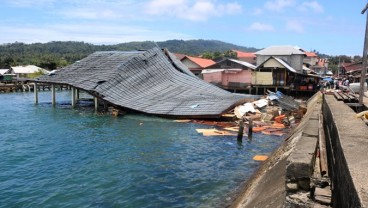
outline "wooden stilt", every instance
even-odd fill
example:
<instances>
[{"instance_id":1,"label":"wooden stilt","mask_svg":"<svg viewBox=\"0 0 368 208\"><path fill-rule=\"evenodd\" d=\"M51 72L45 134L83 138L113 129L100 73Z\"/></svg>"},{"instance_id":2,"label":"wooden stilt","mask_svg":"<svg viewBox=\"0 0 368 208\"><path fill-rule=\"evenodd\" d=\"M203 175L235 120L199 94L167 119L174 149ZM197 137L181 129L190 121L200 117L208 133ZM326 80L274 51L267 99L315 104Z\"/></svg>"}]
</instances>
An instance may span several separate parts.
<instances>
[{"instance_id":1,"label":"wooden stilt","mask_svg":"<svg viewBox=\"0 0 368 208\"><path fill-rule=\"evenodd\" d=\"M79 89L76 89L76 96L77 102L80 98L80 94L79 91L80 93Z\"/></svg>"},{"instance_id":2,"label":"wooden stilt","mask_svg":"<svg viewBox=\"0 0 368 208\"><path fill-rule=\"evenodd\" d=\"M55 91L55 85L53 84L51 85L52 97L52 105L54 106L56 104Z\"/></svg>"},{"instance_id":3,"label":"wooden stilt","mask_svg":"<svg viewBox=\"0 0 368 208\"><path fill-rule=\"evenodd\" d=\"M252 140L252 134L253 130L252 132L253 125L253 121L250 117L249 119L248 134L248 140Z\"/></svg>"},{"instance_id":4,"label":"wooden stilt","mask_svg":"<svg viewBox=\"0 0 368 208\"><path fill-rule=\"evenodd\" d=\"M240 142L242 142L244 127L244 123L243 118L242 118L239 123L239 129L237 137L237 141Z\"/></svg>"},{"instance_id":5,"label":"wooden stilt","mask_svg":"<svg viewBox=\"0 0 368 208\"><path fill-rule=\"evenodd\" d=\"M98 98L96 97L94 97L95 111L98 111Z\"/></svg>"},{"instance_id":6,"label":"wooden stilt","mask_svg":"<svg viewBox=\"0 0 368 208\"><path fill-rule=\"evenodd\" d=\"M74 87L72 87L71 90L71 103L72 107L75 107L76 103L76 91Z\"/></svg>"},{"instance_id":7,"label":"wooden stilt","mask_svg":"<svg viewBox=\"0 0 368 208\"><path fill-rule=\"evenodd\" d=\"M34 92L35 104L38 104L38 89L36 81L34 84Z\"/></svg>"}]
</instances>

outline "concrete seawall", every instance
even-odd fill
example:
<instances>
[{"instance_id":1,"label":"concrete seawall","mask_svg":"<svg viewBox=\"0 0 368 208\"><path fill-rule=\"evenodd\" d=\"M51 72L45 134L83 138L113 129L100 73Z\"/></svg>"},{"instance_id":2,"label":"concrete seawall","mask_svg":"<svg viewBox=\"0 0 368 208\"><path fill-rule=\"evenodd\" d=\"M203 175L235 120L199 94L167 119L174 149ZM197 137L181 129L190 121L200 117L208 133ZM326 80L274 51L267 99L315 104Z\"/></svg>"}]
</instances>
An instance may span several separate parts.
<instances>
[{"instance_id":1,"label":"concrete seawall","mask_svg":"<svg viewBox=\"0 0 368 208\"><path fill-rule=\"evenodd\" d=\"M323 111L327 144L328 146L328 154L333 190L333 207L368 207L368 126L360 119L356 118L356 113L352 109L342 102L337 102L335 98L331 95L326 95L323 104Z\"/></svg>"},{"instance_id":2,"label":"concrete seawall","mask_svg":"<svg viewBox=\"0 0 368 208\"><path fill-rule=\"evenodd\" d=\"M324 95L317 93L308 101L308 110L302 121L287 137L284 144L273 153L268 160L264 162L260 168L248 182L230 207L346 207L368 207L368 161L368 128L362 120L355 117L356 113L344 103L335 99L332 95ZM328 174L324 175L318 172L320 151L318 143L321 133L325 136L328 162ZM318 200L318 192L322 194L323 200ZM319 128L319 122L323 122L325 128ZM322 187L317 184L322 181L326 184Z\"/></svg>"}]
</instances>

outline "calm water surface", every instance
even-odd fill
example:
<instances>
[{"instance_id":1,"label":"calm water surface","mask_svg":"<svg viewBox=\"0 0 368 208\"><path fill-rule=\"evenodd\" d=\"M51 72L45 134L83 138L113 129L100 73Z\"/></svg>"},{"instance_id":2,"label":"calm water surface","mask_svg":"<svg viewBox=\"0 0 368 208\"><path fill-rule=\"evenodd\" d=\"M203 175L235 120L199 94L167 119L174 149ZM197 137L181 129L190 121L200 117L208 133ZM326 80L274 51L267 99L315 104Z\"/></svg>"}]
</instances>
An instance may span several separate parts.
<instances>
[{"instance_id":1,"label":"calm water surface","mask_svg":"<svg viewBox=\"0 0 368 208\"><path fill-rule=\"evenodd\" d=\"M196 132L196 128L213 128L209 126L189 123L177 123L172 120L140 115L129 115L117 118L107 115L96 115L91 108L84 107L75 109L70 108L70 91L57 92L57 105L54 109L50 104L51 98L50 92L40 92L39 96L40 104L34 105L34 93L22 93L0 94L0 203L0 207L222 207L228 203L231 195L251 174L260 164L251 158L257 154L269 154L283 141L281 137L255 134L252 142L246 142L238 146L235 136L204 137Z\"/></svg>"}]
</instances>

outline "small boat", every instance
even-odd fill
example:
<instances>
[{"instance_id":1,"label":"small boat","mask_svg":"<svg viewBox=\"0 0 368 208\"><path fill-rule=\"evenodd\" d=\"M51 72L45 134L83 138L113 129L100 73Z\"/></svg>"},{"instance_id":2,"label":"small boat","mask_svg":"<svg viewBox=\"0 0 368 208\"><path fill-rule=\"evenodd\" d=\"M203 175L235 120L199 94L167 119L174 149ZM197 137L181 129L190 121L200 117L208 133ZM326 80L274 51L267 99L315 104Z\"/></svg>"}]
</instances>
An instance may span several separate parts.
<instances>
[{"instance_id":1,"label":"small boat","mask_svg":"<svg viewBox=\"0 0 368 208\"><path fill-rule=\"evenodd\" d=\"M349 91L353 93L359 93L360 89L360 81L359 83L357 82L353 82L355 83L350 83L349 86L347 86L343 85L339 86L339 89L343 91ZM364 82L364 92L367 92L367 84L368 83Z\"/></svg>"},{"instance_id":2,"label":"small boat","mask_svg":"<svg viewBox=\"0 0 368 208\"><path fill-rule=\"evenodd\" d=\"M350 83L348 89L349 87L351 91L355 93L359 93L360 89L360 81L359 83L357 82L353 83ZM364 92L368 91L367 90L367 84L368 83L364 82Z\"/></svg>"}]
</instances>

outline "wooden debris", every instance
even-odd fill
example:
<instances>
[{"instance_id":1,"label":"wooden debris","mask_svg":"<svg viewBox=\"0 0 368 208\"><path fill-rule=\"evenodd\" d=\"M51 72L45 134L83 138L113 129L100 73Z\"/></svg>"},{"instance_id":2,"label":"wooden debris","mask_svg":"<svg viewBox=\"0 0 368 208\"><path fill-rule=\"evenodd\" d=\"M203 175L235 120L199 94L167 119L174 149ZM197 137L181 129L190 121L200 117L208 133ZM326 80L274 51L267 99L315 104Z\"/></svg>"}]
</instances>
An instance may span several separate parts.
<instances>
[{"instance_id":1,"label":"wooden debris","mask_svg":"<svg viewBox=\"0 0 368 208\"><path fill-rule=\"evenodd\" d=\"M238 132L239 131L239 127L228 127L224 128L224 130Z\"/></svg>"},{"instance_id":2,"label":"wooden debris","mask_svg":"<svg viewBox=\"0 0 368 208\"><path fill-rule=\"evenodd\" d=\"M202 133L204 137L205 136L222 136L237 135L228 131L224 131L215 129L197 129L196 130L198 133Z\"/></svg>"},{"instance_id":3,"label":"wooden debris","mask_svg":"<svg viewBox=\"0 0 368 208\"><path fill-rule=\"evenodd\" d=\"M331 197L332 193L329 186L328 186L324 188L322 188L316 187L314 194L314 197L315 201L325 205L331 205Z\"/></svg>"},{"instance_id":4,"label":"wooden debris","mask_svg":"<svg viewBox=\"0 0 368 208\"><path fill-rule=\"evenodd\" d=\"M174 122L183 123L187 123L191 121L192 120L185 119L181 119L183 120L174 120Z\"/></svg>"},{"instance_id":5,"label":"wooden debris","mask_svg":"<svg viewBox=\"0 0 368 208\"><path fill-rule=\"evenodd\" d=\"M264 155L257 155L253 157L253 160L258 161L264 161L268 159L268 156Z\"/></svg>"}]
</instances>

